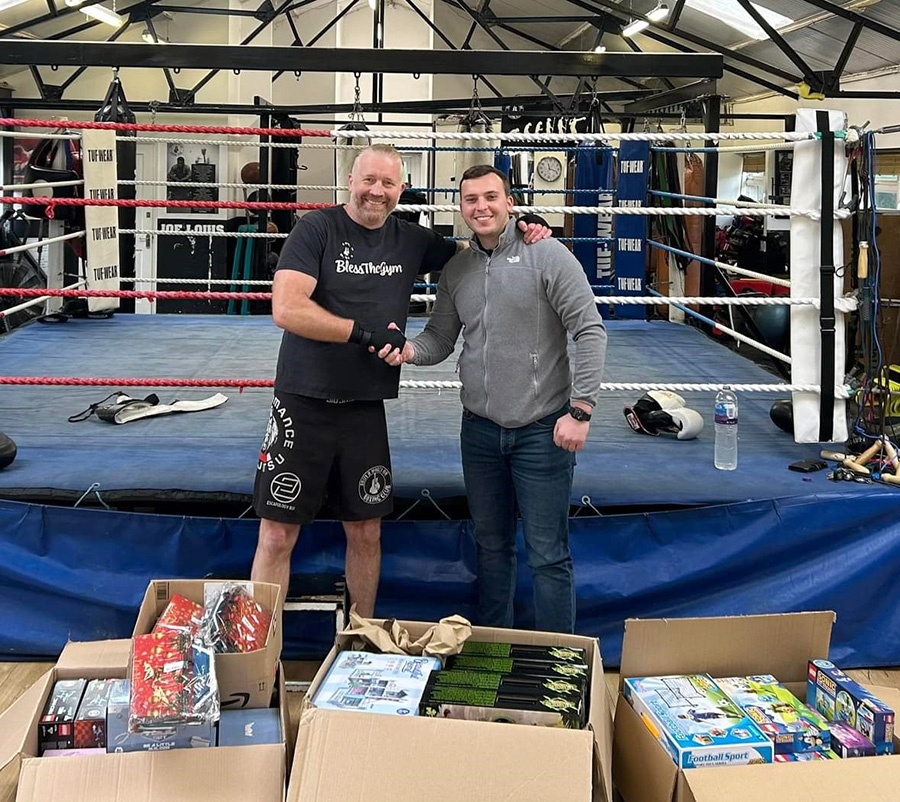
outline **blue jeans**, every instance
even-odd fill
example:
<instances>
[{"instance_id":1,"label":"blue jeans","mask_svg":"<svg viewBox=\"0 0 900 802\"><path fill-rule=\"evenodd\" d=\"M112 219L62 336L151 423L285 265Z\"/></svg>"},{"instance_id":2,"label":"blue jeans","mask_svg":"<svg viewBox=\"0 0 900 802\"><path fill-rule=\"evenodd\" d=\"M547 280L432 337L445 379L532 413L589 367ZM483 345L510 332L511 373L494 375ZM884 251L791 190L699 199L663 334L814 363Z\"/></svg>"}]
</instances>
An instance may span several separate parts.
<instances>
[{"instance_id":1,"label":"blue jeans","mask_svg":"<svg viewBox=\"0 0 900 802\"><path fill-rule=\"evenodd\" d=\"M556 420L567 412L563 409L524 427L508 429L464 409L461 430L462 463L470 510L475 526L478 579L478 625L512 628L516 577L516 510L521 514L528 562L533 576L535 615L535 626L539 631L574 632L575 612L574 579L568 532L569 503L576 455L554 446L553 433Z\"/></svg>"}]
</instances>

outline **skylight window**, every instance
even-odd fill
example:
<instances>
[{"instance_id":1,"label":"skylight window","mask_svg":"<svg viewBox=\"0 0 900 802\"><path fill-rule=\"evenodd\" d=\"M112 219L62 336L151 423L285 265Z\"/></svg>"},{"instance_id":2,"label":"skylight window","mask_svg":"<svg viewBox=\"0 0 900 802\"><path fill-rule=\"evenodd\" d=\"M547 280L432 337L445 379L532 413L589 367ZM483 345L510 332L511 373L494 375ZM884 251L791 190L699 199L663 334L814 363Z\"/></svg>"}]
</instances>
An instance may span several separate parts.
<instances>
[{"instance_id":1,"label":"skylight window","mask_svg":"<svg viewBox=\"0 0 900 802\"><path fill-rule=\"evenodd\" d=\"M767 34L741 6L736 0L686 0L686 5L694 10L715 18L733 28L752 38L762 41L768 39ZM776 30L792 23L793 20L781 14L753 3L752 5L767 22Z\"/></svg>"}]
</instances>

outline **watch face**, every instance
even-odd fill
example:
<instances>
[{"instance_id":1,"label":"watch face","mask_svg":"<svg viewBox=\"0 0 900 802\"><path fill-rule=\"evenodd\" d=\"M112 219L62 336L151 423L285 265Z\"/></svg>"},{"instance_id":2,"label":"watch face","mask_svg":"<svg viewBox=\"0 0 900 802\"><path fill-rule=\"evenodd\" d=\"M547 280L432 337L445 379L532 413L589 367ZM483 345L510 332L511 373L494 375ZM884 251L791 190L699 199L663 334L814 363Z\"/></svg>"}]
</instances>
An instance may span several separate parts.
<instances>
[{"instance_id":1,"label":"watch face","mask_svg":"<svg viewBox=\"0 0 900 802\"><path fill-rule=\"evenodd\" d=\"M562 175L562 163L556 156L543 156L537 163L536 168L537 172L541 179L548 182L554 182Z\"/></svg>"}]
</instances>

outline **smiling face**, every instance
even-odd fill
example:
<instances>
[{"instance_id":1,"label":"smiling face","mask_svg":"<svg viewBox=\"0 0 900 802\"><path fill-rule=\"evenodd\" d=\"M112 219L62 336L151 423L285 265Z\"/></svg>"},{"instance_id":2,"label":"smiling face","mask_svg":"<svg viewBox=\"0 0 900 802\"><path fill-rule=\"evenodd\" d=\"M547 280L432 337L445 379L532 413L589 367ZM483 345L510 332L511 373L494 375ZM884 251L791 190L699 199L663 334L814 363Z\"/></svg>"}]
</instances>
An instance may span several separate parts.
<instances>
[{"instance_id":1,"label":"smiling face","mask_svg":"<svg viewBox=\"0 0 900 802\"><path fill-rule=\"evenodd\" d=\"M395 153L366 150L361 153L356 160L349 178L350 199L345 208L349 216L361 226L371 229L380 228L397 204L404 187L401 176L401 160Z\"/></svg>"},{"instance_id":2,"label":"smiling face","mask_svg":"<svg viewBox=\"0 0 900 802\"><path fill-rule=\"evenodd\" d=\"M499 243L499 238L509 222L514 203L512 197L507 194L502 179L496 174L490 173L474 178L464 179L461 184L461 197L460 208L463 219L476 236L483 247L493 250Z\"/></svg>"}]
</instances>

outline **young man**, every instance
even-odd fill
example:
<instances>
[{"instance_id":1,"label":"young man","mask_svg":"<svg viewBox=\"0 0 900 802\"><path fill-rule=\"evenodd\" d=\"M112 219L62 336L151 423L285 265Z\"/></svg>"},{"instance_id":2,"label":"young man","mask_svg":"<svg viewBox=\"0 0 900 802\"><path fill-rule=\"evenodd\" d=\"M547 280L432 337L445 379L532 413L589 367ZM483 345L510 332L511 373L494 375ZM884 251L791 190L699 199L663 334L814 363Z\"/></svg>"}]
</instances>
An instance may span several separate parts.
<instances>
[{"instance_id":1,"label":"young man","mask_svg":"<svg viewBox=\"0 0 900 802\"><path fill-rule=\"evenodd\" d=\"M284 332L277 367L273 405L258 463L253 506L261 519L258 544L251 573L252 580L276 582L287 592L291 555L302 525L313 520L327 494L347 536L346 579L351 598L361 616L373 616L380 571L380 519L392 509L392 477L383 400L398 395L399 370L375 358L371 352L385 347L385 354L402 349L410 294L417 274L442 268L457 250L456 244L423 227L390 216L403 190L401 156L392 146L374 145L359 153L349 178L350 199L348 204L306 214L294 227L282 251L273 283L273 320ZM536 241L551 234L546 225L519 223L527 239ZM398 330L387 328L389 321L398 324Z\"/></svg>"},{"instance_id":2,"label":"young man","mask_svg":"<svg viewBox=\"0 0 900 802\"><path fill-rule=\"evenodd\" d=\"M442 272L434 309L424 331L396 353L385 348L378 353L390 364L431 365L448 358L462 329L464 341L459 363L463 409L461 446L464 476L477 544L479 604L478 623L487 626L512 627L516 573L516 517L521 514L529 565L533 575L536 628L540 630L574 632L575 615L574 578L568 538L569 506L576 452L583 449L598 396L605 359L607 335L582 266L562 244L551 239L523 249L510 218L513 203L507 176L489 165L470 167L461 178L461 214L473 233L470 249L451 259ZM575 340L574 381L567 354L567 333Z\"/></svg>"}]
</instances>

